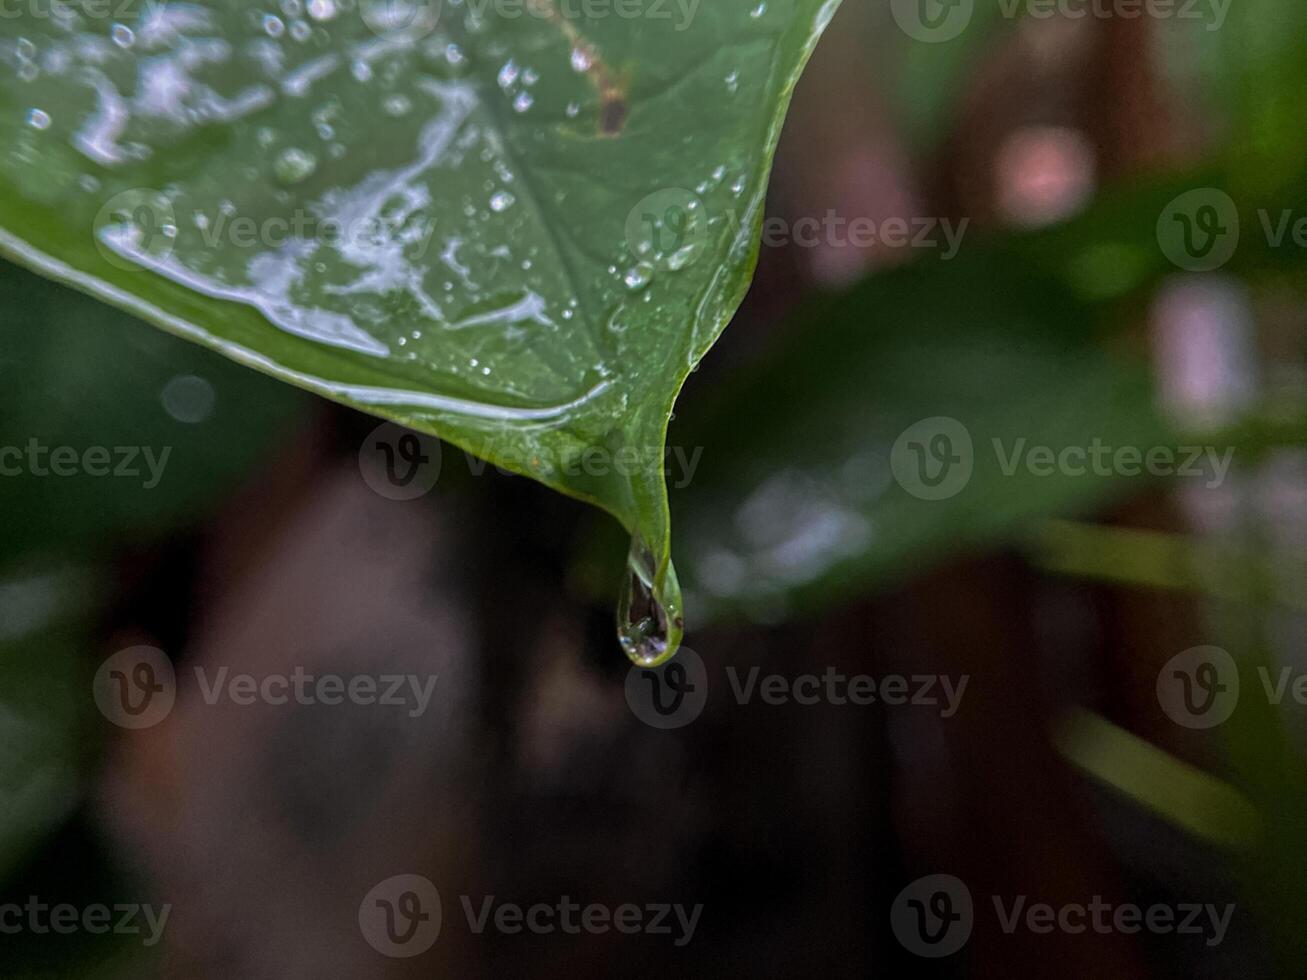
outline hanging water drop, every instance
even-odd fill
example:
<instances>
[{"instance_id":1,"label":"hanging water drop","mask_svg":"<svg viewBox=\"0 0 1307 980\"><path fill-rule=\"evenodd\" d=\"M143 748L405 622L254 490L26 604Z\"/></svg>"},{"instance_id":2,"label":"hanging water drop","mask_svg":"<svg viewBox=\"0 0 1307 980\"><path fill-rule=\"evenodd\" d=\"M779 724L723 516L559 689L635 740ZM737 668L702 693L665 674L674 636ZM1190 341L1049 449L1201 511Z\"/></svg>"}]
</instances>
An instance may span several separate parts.
<instances>
[{"instance_id":1,"label":"hanging water drop","mask_svg":"<svg viewBox=\"0 0 1307 980\"><path fill-rule=\"evenodd\" d=\"M679 584L672 565L668 562L660 583L657 578L653 556L637 537L631 542L626 580L617 608L617 630L619 642L629 659L639 667L655 667L669 659L679 648L684 628Z\"/></svg>"}]
</instances>

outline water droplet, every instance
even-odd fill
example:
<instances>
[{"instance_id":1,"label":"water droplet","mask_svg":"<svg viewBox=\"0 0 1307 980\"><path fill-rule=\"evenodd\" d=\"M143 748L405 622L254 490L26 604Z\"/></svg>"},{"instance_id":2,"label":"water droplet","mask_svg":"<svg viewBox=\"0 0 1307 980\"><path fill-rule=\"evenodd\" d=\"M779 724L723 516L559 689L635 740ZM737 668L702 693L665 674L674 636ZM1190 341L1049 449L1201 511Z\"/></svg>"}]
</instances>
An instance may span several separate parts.
<instances>
[{"instance_id":1,"label":"water droplet","mask_svg":"<svg viewBox=\"0 0 1307 980\"><path fill-rule=\"evenodd\" d=\"M333 19L336 13L336 6L333 0L309 0L307 7L308 14L313 20L321 22Z\"/></svg>"},{"instance_id":2,"label":"water droplet","mask_svg":"<svg viewBox=\"0 0 1307 980\"><path fill-rule=\"evenodd\" d=\"M306 21L302 20L297 20L292 23L290 30L290 36L296 41L302 43L308 40L312 33L312 29Z\"/></svg>"},{"instance_id":3,"label":"water droplet","mask_svg":"<svg viewBox=\"0 0 1307 980\"><path fill-rule=\"evenodd\" d=\"M111 28L111 38L114 44L121 48L125 49L130 48L134 44L135 38L134 32L128 26L118 23L114 23Z\"/></svg>"},{"instance_id":4,"label":"water droplet","mask_svg":"<svg viewBox=\"0 0 1307 980\"><path fill-rule=\"evenodd\" d=\"M272 15L266 15L262 21L262 26L265 33L270 37L276 38L282 36L285 30L285 26L281 19Z\"/></svg>"},{"instance_id":5,"label":"water droplet","mask_svg":"<svg viewBox=\"0 0 1307 980\"><path fill-rule=\"evenodd\" d=\"M33 128L40 130L46 130L51 124L51 118L48 113L38 108L31 108L27 114L27 124Z\"/></svg>"},{"instance_id":6,"label":"water droplet","mask_svg":"<svg viewBox=\"0 0 1307 980\"><path fill-rule=\"evenodd\" d=\"M515 197L510 193L506 191L499 191L492 196L490 200L490 206L493 211L497 213L502 213L512 206L515 202Z\"/></svg>"},{"instance_id":7,"label":"water droplet","mask_svg":"<svg viewBox=\"0 0 1307 980\"><path fill-rule=\"evenodd\" d=\"M668 563L660 584L656 579L652 556L639 540L634 539L630 549L626 582L620 597L617 612L617 629L619 642L629 659L638 666L651 667L661 664L673 655L679 646L683 632L680 590L673 567Z\"/></svg>"},{"instance_id":8,"label":"water droplet","mask_svg":"<svg viewBox=\"0 0 1307 980\"><path fill-rule=\"evenodd\" d=\"M575 72L582 73L589 71L594 62L593 56L589 50L581 45L573 49L571 55L571 67Z\"/></svg>"},{"instance_id":9,"label":"water droplet","mask_svg":"<svg viewBox=\"0 0 1307 980\"><path fill-rule=\"evenodd\" d=\"M284 184L298 184L313 174L317 165L317 159L315 155L298 148L287 148L277 158L273 167L276 178Z\"/></svg>"},{"instance_id":10,"label":"water droplet","mask_svg":"<svg viewBox=\"0 0 1307 980\"><path fill-rule=\"evenodd\" d=\"M498 75L498 83L500 87L506 91L512 87L519 77L520 69L516 62L511 59L503 65Z\"/></svg>"},{"instance_id":11,"label":"water droplet","mask_svg":"<svg viewBox=\"0 0 1307 980\"><path fill-rule=\"evenodd\" d=\"M761 1L759 4L750 10L750 17L754 19L758 19L764 16L767 10L767 4L766 0Z\"/></svg>"},{"instance_id":12,"label":"water droplet","mask_svg":"<svg viewBox=\"0 0 1307 980\"><path fill-rule=\"evenodd\" d=\"M579 113L581 109L580 103L573 101L566 106L566 113L569 118L575 118Z\"/></svg>"},{"instance_id":13,"label":"water droplet","mask_svg":"<svg viewBox=\"0 0 1307 980\"><path fill-rule=\"evenodd\" d=\"M623 281L627 288L633 291L639 291L649 286L653 279L655 272L655 267L647 262L641 262L624 273Z\"/></svg>"},{"instance_id":14,"label":"water droplet","mask_svg":"<svg viewBox=\"0 0 1307 980\"><path fill-rule=\"evenodd\" d=\"M407 96L400 94L394 94L387 97L383 103L383 108L386 113L393 117L399 117L405 115L410 111L412 103Z\"/></svg>"},{"instance_id":15,"label":"water droplet","mask_svg":"<svg viewBox=\"0 0 1307 980\"><path fill-rule=\"evenodd\" d=\"M699 250L699 246L693 243L682 247L667 257L665 263L669 271L680 271L693 262Z\"/></svg>"},{"instance_id":16,"label":"water droplet","mask_svg":"<svg viewBox=\"0 0 1307 980\"><path fill-rule=\"evenodd\" d=\"M739 71L731 71L725 78L726 87L729 92L734 93L738 91L739 85Z\"/></svg>"},{"instance_id":17,"label":"water droplet","mask_svg":"<svg viewBox=\"0 0 1307 980\"><path fill-rule=\"evenodd\" d=\"M360 60L355 60L351 67L351 72L354 78L360 82L368 82L372 77L373 73L371 67L367 62Z\"/></svg>"},{"instance_id":18,"label":"water droplet","mask_svg":"<svg viewBox=\"0 0 1307 980\"><path fill-rule=\"evenodd\" d=\"M523 113L530 109L534 102L534 98L529 92L523 91L518 94L513 102L513 107L516 112Z\"/></svg>"}]
</instances>

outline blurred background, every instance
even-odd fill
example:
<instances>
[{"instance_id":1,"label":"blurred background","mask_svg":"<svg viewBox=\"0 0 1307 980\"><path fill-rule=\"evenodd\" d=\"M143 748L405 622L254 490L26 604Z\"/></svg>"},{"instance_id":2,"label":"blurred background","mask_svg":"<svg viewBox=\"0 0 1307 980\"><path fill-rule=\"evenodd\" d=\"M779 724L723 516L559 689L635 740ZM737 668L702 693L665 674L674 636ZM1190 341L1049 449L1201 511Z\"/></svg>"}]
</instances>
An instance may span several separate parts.
<instances>
[{"instance_id":1,"label":"blurred background","mask_svg":"<svg viewBox=\"0 0 1307 980\"><path fill-rule=\"evenodd\" d=\"M26 978L852 976L1204 978L1307 976L1307 782L1304 778L1307 489L1303 237L1293 227L1307 216L1307 16L1289 0L1134 6L848 1L802 79L780 148L754 290L677 405L668 473L692 650L658 676L631 669L613 638L613 609L626 543L604 515L430 441L420 495L389 492L376 467L387 439L375 420L302 394L7 264L0 272L0 446L140 448L137 477L5 475L0 485L0 904L168 908L165 928L65 934L28 928L0 935L0 975ZM490 903L702 906L690 934L669 914L669 932L474 930L468 918ZM436 676L425 707L205 697L215 678L289 676ZM425 877L442 896L440 938L418 956L387 956L362 912L403 874ZM175 697L139 726L91 697L114 655L145 646L176 672ZM1010 919L1012 908L1092 906L1173 911L1085 930ZM1030 447L1127 449L1105 472L1013 461ZM923 465L952 460L962 431L971 442L961 486L928 465L915 476L901 448L917 440ZM860 242L830 231L830 216L913 230ZM1175 454L1175 474L1149 477L1139 462L1159 446ZM840 685L860 676L878 693L853 705ZM152 486L145 446L166 463Z\"/></svg>"}]
</instances>

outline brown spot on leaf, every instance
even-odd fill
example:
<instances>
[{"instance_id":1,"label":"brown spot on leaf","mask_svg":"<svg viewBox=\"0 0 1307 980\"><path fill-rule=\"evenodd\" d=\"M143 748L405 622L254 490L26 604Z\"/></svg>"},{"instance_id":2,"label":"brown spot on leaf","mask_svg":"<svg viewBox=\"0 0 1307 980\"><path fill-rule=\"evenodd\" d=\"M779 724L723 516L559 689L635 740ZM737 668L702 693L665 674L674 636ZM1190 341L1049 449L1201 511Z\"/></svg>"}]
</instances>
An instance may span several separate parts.
<instances>
[{"instance_id":1,"label":"brown spot on leaf","mask_svg":"<svg viewBox=\"0 0 1307 980\"><path fill-rule=\"evenodd\" d=\"M600 132L603 137L614 137L620 134L624 128L629 111L629 104L623 95L619 93L606 93L600 115Z\"/></svg>"}]
</instances>

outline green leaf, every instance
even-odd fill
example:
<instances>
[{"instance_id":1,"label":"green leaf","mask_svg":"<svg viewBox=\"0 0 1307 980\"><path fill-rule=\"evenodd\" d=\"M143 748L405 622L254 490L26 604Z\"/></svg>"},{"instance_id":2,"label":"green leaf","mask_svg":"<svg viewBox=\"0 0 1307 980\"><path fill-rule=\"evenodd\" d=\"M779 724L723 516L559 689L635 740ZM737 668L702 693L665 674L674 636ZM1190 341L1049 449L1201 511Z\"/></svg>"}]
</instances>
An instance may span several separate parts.
<instances>
[{"instance_id":1,"label":"green leaf","mask_svg":"<svg viewBox=\"0 0 1307 980\"><path fill-rule=\"evenodd\" d=\"M27 15L0 23L0 251L168 329L311 391L436 434L491 461L611 511L635 538L632 563L653 593L648 620L638 587L631 611L647 626L665 613L668 637L635 641L643 658L660 661L674 652L681 628L662 464L666 424L681 384L736 310L751 277L770 162L791 89L839 0L715 0L703 4L626 3L581 16L554 0L390 3L317 0L288 21L233 2L152 7L138 23L114 27L85 15L68 25ZM583 465L597 451L608 465Z\"/></svg>"}]
</instances>

